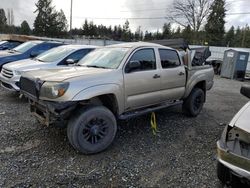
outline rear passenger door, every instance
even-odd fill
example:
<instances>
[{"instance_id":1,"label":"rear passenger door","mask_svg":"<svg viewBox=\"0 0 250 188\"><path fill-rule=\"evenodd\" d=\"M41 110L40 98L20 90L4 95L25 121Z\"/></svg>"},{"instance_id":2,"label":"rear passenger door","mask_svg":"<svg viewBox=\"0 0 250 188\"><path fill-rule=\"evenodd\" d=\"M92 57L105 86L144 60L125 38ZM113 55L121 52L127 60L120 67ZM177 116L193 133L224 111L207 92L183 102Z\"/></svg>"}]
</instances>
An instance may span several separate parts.
<instances>
[{"instance_id":1,"label":"rear passenger door","mask_svg":"<svg viewBox=\"0 0 250 188\"><path fill-rule=\"evenodd\" d=\"M125 66L124 73L125 98L125 106L127 110L141 107L153 104L160 102L161 93L160 89L161 85L160 73L157 67L156 57L154 48L142 48L144 49L139 49L134 52L127 62ZM129 61L139 61L141 65L140 67L130 72L128 71Z\"/></svg>"},{"instance_id":2,"label":"rear passenger door","mask_svg":"<svg viewBox=\"0 0 250 188\"><path fill-rule=\"evenodd\" d=\"M174 100L181 99L184 94L185 90L186 77L186 73L184 65L181 62L180 58L178 54L175 50L167 49L159 49L159 52L162 70L161 68L161 85L162 95L161 97L163 101Z\"/></svg>"}]
</instances>

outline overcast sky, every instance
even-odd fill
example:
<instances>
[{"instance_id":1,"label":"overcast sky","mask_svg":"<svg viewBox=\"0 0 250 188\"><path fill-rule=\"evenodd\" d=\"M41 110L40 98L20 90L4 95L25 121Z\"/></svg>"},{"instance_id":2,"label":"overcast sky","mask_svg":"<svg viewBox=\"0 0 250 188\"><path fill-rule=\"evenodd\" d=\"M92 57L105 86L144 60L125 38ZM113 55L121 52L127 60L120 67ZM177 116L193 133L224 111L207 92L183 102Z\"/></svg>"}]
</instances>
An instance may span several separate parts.
<instances>
[{"instance_id":1,"label":"overcast sky","mask_svg":"<svg viewBox=\"0 0 250 188\"><path fill-rule=\"evenodd\" d=\"M97 24L110 25L115 25L122 24L127 20L123 18L134 18L165 17L167 13L173 0L145 0L141 1L129 0L73 0L73 27L81 27L85 19L92 20ZM14 13L15 21L15 25L19 25L23 20L27 20L31 27L33 27L33 23L36 16L34 12L36 8L35 4L38 0L1 0L0 8L4 8L7 13L7 9L13 9ZM154 31L158 29L161 29L163 25L167 20L161 19L154 20L146 19L141 19L139 20L129 20L130 24L130 27L133 31L140 26L144 30ZM249 12L250 0L227 0L228 5L227 8L229 13ZM246 24L250 25L250 14L245 15L228 15L226 18L226 30L232 25L237 26L245 26ZM54 4L57 10L62 8L69 22L70 6L70 0L53 0L53 4ZM114 19L97 19L99 18L116 18ZM151 9L152 11L147 10ZM148 11L141 11L146 10Z\"/></svg>"}]
</instances>

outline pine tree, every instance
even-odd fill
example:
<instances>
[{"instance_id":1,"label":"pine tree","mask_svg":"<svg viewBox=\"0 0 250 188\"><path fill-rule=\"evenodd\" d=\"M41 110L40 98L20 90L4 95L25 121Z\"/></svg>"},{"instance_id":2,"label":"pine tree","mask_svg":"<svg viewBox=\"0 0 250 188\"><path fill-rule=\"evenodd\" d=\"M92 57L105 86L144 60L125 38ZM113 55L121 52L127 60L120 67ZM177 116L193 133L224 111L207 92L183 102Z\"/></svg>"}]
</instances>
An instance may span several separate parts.
<instances>
[{"instance_id":1,"label":"pine tree","mask_svg":"<svg viewBox=\"0 0 250 188\"><path fill-rule=\"evenodd\" d=\"M57 37L63 35L67 30L67 21L65 16L62 10L59 12L55 11L55 9L52 5L52 0L39 0L36 4L37 9L36 9L35 13L37 13L37 16L34 23L34 33L37 35L42 36Z\"/></svg>"},{"instance_id":2,"label":"pine tree","mask_svg":"<svg viewBox=\"0 0 250 188\"><path fill-rule=\"evenodd\" d=\"M170 39L172 35L171 28L171 24L169 23L165 23L163 27L163 34L162 32L163 39Z\"/></svg>"},{"instance_id":3,"label":"pine tree","mask_svg":"<svg viewBox=\"0 0 250 188\"><path fill-rule=\"evenodd\" d=\"M238 26L235 34L234 41L234 46L237 47L241 47L241 45L243 37L243 33L239 26Z\"/></svg>"},{"instance_id":4,"label":"pine tree","mask_svg":"<svg viewBox=\"0 0 250 188\"><path fill-rule=\"evenodd\" d=\"M123 26L122 31L122 35L121 40L124 41L131 41L131 37L130 39L131 35L131 32L129 26L129 22L127 19Z\"/></svg>"},{"instance_id":5,"label":"pine tree","mask_svg":"<svg viewBox=\"0 0 250 188\"><path fill-rule=\"evenodd\" d=\"M28 35L32 32L31 31L30 27L27 21L25 20L21 23L20 34Z\"/></svg>"},{"instance_id":6,"label":"pine tree","mask_svg":"<svg viewBox=\"0 0 250 188\"><path fill-rule=\"evenodd\" d=\"M225 22L226 11L225 6L225 0L214 0L214 1L210 9L211 11L211 12L208 17L207 23L205 27L205 30L207 34L207 40L210 46L211 45L223 45L223 39L225 32L225 26L224 28Z\"/></svg>"},{"instance_id":7,"label":"pine tree","mask_svg":"<svg viewBox=\"0 0 250 188\"><path fill-rule=\"evenodd\" d=\"M193 35L192 37L193 33L193 32L189 24L187 27L183 29L182 34L182 36L185 40L186 41L189 43L191 43L192 39L193 41Z\"/></svg>"},{"instance_id":8,"label":"pine tree","mask_svg":"<svg viewBox=\"0 0 250 188\"><path fill-rule=\"evenodd\" d=\"M89 26L88 21L86 18L85 21L83 25L83 35L88 36L89 36L90 32L89 34Z\"/></svg>"},{"instance_id":9,"label":"pine tree","mask_svg":"<svg viewBox=\"0 0 250 188\"><path fill-rule=\"evenodd\" d=\"M234 43L235 34L234 31L235 29L233 25L226 34L225 37L225 42L226 46L230 47L234 47L235 44Z\"/></svg>"},{"instance_id":10,"label":"pine tree","mask_svg":"<svg viewBox=\"0 0 250 188\"><path fill-rule=\"evenodd\" d=\"M0 9L0 32L5 32L7 24L7 20L4 9Z\"/></svg>"},{"instance_id":11,"label":"pine tree","mask_svg":"<svg viewBox=\"0 0 250 188\"><path fill-rule=\"evenodd\" d=\"M60 36L61 35L66 35L66 34L68 27L67 20L65 15L63 11L64 10L60 10L58 13L57 11L56 24L55 26L56 34Z\"/></svg>"}]
</instances>

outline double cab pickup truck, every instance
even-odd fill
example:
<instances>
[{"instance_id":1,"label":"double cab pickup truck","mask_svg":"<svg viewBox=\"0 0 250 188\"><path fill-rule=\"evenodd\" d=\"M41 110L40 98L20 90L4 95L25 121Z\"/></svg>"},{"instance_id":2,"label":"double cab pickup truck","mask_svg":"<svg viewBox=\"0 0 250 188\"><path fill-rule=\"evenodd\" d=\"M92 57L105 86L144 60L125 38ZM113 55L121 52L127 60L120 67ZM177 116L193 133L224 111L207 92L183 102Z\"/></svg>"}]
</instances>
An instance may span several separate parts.
<instances>
[{"instance_id":1,"label":"double cab pickup truck","mask_svg":"<svg viewBox=\"0 0 250 188\"><path fill-rule=\"evenodd\" d=\"M22 75L21 80L21 93L28 97L30 103L31 111L37 118L42 123L46 125L55 124L61 124L65 123L67 126L67 135L70 143L77 150L85 154L90 154L102 151L108 147L114 140L117 130L117 119L123 120L155 111L160 109L179 104L183 104L183 109L189 116L197 116L201 111L206 98L206 92L213 87L214 72L212 66L208 65L204 63L199 66L192 66L192 61L196 54L188 50L184 53L174 49L153 43L136 42L113 45L94 50L88 54L73 67L62 67L55 69L50 69L28 72Z\"/></svg>"}]
</instances>

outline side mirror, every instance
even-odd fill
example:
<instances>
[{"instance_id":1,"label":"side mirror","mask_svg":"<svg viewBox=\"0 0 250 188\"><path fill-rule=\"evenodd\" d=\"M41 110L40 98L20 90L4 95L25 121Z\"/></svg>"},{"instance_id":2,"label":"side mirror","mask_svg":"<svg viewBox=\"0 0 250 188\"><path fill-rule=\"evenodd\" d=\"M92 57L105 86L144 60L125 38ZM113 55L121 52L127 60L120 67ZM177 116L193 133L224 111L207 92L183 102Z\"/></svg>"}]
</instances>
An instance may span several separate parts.
<instances>
[{"instance_id":1,"label":"side mirror","mask_svg":"<svg viewBox=\"0 0 250 188\"><path fill-rule=\"evenodd\" d=\"M31 59L32 58L35 57L39 55L39 52L37 51L32 51L30 54Z\"/></svg>"},{"instance_id":2,"label":"side mirror","mask_svg":"<svg viewBox=\"0 0 250 188\"><path fill-rule=\"evenodd\" d=\"M67 59L66 62L66 64L71 65L71 64L75 64L76 62L76 60L72 59Z\"/></svg>"},{"instance_id":3,"label":"side mirror","mask_svg":"<svg viewBox=\"0 0 250 188\"><path fill-rule=\"evenodd\" d=\"M240 91L242 95L247 96L245 97L250 98L250 85L244 85L242 86Z\"/></svg>"},{"instance_id":4,"label":"side mirror","mask_svg":"<svg viewBox=\"0 0 250 188\"><path fill-rule=\"evenodd\" d=\"M141 67L141 63L139 61L135 60L134 61L130 61L128 64L127 70L126 71L127 73L132 72L137 69L140 69Z\"/></svg>"}]
</instances>

